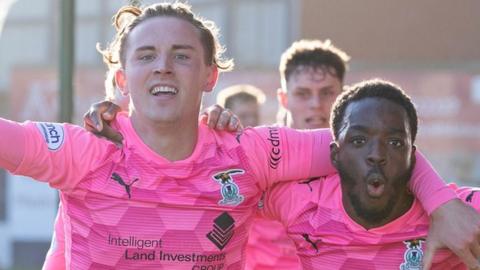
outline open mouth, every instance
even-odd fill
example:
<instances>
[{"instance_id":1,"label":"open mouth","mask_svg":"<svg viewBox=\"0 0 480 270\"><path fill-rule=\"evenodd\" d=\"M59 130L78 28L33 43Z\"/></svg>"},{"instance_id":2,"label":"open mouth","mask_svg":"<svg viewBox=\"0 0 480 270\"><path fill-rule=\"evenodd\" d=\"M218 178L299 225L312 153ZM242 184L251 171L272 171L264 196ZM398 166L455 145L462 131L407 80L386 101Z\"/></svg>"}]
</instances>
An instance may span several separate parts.
<instances>
[{"instance_id":1,"label":"open mouth","mask_svg":"<svg viewBox=\"0 0 480 270\"><path fill-rule=\"evenodd\" d=\"M372 176L374 177L369 177L367 180L367 192L370 197L377 198L381 197L384 193L385 189L385 181L383 178L376 176Z\"/></svg>"},{"instance_id":2,"label":"open mouth","mask_svg":"<svg viewBox=\"0 0 480 270\"><path fill-rule=\"evenodd\" d=\"M155 95L153 96L170 95L175 95L179 92L178 91L176 88L167 86L157 86L150 89L150 94Z\"/></svg>"},{"instance_id":3,"label":"open mouth","mask_svg":"<svg viewBox=\"0 0 480 270\"><path fill-rule=\"evenodd\" d=\"M312 125L318 126L319 127L323 127L327 125L328 123L327 118L319 116L316 116L307 118L306 119L307 124Z\"/></svg>"}]
</instances>

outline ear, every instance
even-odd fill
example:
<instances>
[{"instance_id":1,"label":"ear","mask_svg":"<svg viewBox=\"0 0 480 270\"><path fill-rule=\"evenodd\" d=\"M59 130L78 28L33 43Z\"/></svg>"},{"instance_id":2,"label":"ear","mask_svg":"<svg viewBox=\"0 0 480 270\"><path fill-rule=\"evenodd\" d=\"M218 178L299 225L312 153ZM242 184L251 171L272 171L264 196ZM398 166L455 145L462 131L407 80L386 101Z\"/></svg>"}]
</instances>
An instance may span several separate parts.
<instances>
[{"instance_id":1,"label":"ear","mask_svg":"<svg viewBox=\"0 0 480 270\"><path fill-rule=\"evenodd\" d=\"M115 73L115 82L117 87L122 94L122 95L127 96L129 93L129 91L126 86L127 84L126 79L125 72L123 68L119 68Z\"/></svg>"},{"instance_id":2,"label":"ear","mask_svg":"<svg viewBox=\"0 0 480 270\"><path fill-rule=\"evenodd\" d=\"M285 90L281 88L277 89L277 98L280 105L284 108L288 110L288 98L286 90Z\"/></svg>"},{"instance_id":3,"label":"ear","mask_svg":"<svg viewBox=\"0 0 480 270\"><path fill-rule=\"evenodd\" d=\"M218 68L216 65L212 65L210 69L211 69L208 75L207 83L206 85L205 92L211 92L214 88L215 87L218 80L219 74Z\"/></svg>"},{"instance_id":4,"label":"ear","mask_svg":"<svg viewBox=\"0 0 480 270\"><path fill-rule=\"evenodd\" d=\"M332 165L338 170L338 162L339 148L338 144L334 141L333 140L330 144L330 157Z\"/></svg>"}]
</instances>

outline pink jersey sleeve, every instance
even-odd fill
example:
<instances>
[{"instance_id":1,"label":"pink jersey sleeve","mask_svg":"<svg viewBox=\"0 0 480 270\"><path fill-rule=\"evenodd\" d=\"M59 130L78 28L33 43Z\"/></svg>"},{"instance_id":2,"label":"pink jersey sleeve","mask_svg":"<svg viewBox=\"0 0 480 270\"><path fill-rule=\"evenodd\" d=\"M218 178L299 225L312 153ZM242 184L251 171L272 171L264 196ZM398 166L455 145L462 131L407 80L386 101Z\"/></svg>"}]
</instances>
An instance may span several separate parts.
<instances>
[{"instance_id":1,"label":"pink jersey sleeve","mask_svg":"<svg viewBox=\"0 0 480 270\"><path fill-rule=\"evenodd\" d=\"M458 196L465 204L469 205L475 209L480 212L480 188L466 187L458 187L454 184L452 184L448 185L455 189Z\"/></svg>"},{"instance_id":2,"label":"pink jersey sleeve","mask_svg":"<svg viewBox=\"0 0 480 270\"><path fill-rule=\"evenodd\" d=\"M419 151L416 151L416 162L410 182L409 187L416 197L421 202L423 207L429 215L441 205L457 197L454 191L447 186L432 166Z\"/></svg>"},{"instance_id":3,"label":"pink jersey sleeve","mask_svg":"<svg viewBox=\"0 0 480 270\"><path fill-rule=\"evenodd\" d=\"M0 141L0 167L1 167L9 171L14 171L18 166L21 162L25 151L25 136L23 127L19 123L0 118L0 131L2 135L2 139Z\"/></svg>"},{"instance_id":4,"label":"pink jersey sleeve","mask_svg":"<svg viewBox=\"0 0 480 270\"><path fill-rule=\"evenodd\" d=\"M248 128L244 130L243 134L239 135L237 139L243 147L249 158L250 164L256 174L261 188L265 189L278 182L298 179L302 179L334 173L335 169L330 162L330 155L329 144L333 140L329 129L307 130L296 130L284 127L268 126L269 127Z\"/></svg>"},{"instance_id":5,"label":"pink jersey sleeve","mask_svg":"<svg viewBox=\"0 0 480 270\"><path fill-rule=\"evenodd\" d=\"M85 175L98 166L108 158L108 150L115 146L111 143L97 137L77 126L66 124L31 122L20 124L6 120L0 119L0 131L3 137L12 142L8 143L2 142L0 145L0 165L15 174L28 176L38 180L48 182L52 187L64 190L73 188Z\"/></svg>"}]
</instances>

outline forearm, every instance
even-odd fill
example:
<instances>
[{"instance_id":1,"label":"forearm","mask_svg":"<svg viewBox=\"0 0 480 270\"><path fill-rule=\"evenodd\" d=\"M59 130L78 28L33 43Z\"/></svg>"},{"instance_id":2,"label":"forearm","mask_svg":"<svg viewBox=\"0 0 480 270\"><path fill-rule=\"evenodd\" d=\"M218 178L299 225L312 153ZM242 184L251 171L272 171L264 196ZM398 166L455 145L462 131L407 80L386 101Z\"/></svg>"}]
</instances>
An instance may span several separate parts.
<instances>
[{"instance_id":1,"label":"forearm","mask_svg":"<svg viewBox=\"0 0 480 270\"><path fill-rule=\"evenodd\" d=\"M260 186L267 189L277 183L328 175L336 172L329 159L329 146L332 138L330 131L326 129L320 130L304 130L300 131L288 128L272 126L274 127L263 127L252 129L246 129L243 135L244 137L249 136L250 138L240 139L245 150L250 159L250 163L253 169L259 176L260 182Z\"/></svg>"},{"instance_id":2,"label":"forearm","mask_svg":"<svg viewBox=\"0 0 480 270\"><path fill-rule=\"evenodd\" d=\"M422 204L424 209L428 212L429 215L441 205L457 197L454 191L448 187L426 158L418 151L416 153L416 164L409 185L410 189Z\"/></svg>"},{"instance_id":3,"label":"forearm","mask_svg":"<svg viewBox=\"0 0 480 270\"><path fill-rule=\"evenodd\" d=\"M23 126L19 123L0 118L0 133L2 134L2 138L0 141L0 167L10 171L15 171L20 164L23 158L25 151L25 132Z\"/></svg>"}]
</instances>

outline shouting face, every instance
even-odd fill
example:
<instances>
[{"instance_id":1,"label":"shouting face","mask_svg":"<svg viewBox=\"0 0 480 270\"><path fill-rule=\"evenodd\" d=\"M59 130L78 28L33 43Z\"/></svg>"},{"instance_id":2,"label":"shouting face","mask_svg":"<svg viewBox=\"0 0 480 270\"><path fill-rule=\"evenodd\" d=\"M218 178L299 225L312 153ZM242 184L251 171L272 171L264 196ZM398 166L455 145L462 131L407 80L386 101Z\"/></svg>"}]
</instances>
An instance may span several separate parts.
<instances>
[{"instance_id":1,"label":"shouting face","mask_svg":"<svg viewBox=\"0 0 480 270\"><path fill-rule=\"evenodd\" d=\"M407 189L407 183L410 177L414 160L414 149L407 111L398 104L383 98L365 98L349 104L346 108L337 143L332 143L332 162L336 166L341 178L343 199L344 206L350 216L363 225L369 227L375 227L391 221L392 217L396 217L411 205L412 198Z\"/></svg>"}]
</instances>

